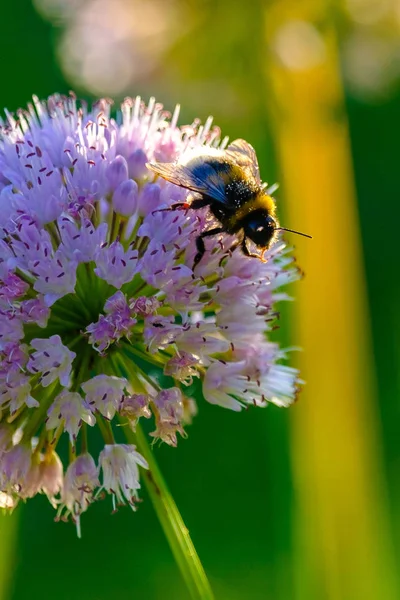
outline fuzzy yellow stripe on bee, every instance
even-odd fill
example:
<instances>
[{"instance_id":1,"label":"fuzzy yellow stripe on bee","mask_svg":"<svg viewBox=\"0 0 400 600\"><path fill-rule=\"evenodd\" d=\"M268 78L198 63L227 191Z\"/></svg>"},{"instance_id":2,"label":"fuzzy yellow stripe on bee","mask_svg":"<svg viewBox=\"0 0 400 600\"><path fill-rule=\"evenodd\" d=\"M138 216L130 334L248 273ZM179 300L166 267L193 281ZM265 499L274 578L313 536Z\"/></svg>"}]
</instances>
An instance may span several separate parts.
<instances>
[{"instance_id":1,"label":"fuzzy yellow stripe on bee","mask_svg":"<svg viewBox=\"0 0 400 600\"><path fill-rule=\"evenodd\" d=\"M245 202L241 207L236 210L235 214L231 216L228 222L228 227L233 227L250 213L260 209L262 209L274 218L275 212L275 202L272 197L266 194L258 194L251 198Z\"/></svg>"}]
</instances>

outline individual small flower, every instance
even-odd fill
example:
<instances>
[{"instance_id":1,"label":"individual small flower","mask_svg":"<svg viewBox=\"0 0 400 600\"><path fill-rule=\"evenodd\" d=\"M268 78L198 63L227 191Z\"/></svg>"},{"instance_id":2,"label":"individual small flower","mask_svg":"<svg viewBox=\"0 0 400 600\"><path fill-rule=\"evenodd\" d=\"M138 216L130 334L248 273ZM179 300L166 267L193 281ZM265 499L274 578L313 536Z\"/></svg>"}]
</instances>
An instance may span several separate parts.
<instances>
[{"instance_id":1,"label":"individual small flower","mask_svg":"<svg viewBox=\"0 0 400 600\"><path fill-rule=\"evenodd\" d=\"M25 405L29 407L38 407L39 405L38 401L31 396L31 389L30 378L19 370L10 368L6 376L2 378L0 377L0 407L8 407L11 415Z\"/></svg>"},{"instance_id":2,"label":"individual small flower","mask_svg":"<svg viewBox=\"0 0 400 600\"><path fill-rule=\"evenodd\" d=\"M138 201L139 213L142 217L151 214L159 207L161 203L160 199L161 193L161 188L158 184L154 183L149 183L144 186L139 196Z\"/></svg>"},{"instance_id":3,"label":"individual small flower","mask_svg":"<svg viewBox=\"0 0 400 600\"><path fill-rule=\"evenodd\" d=\"M184 437L185 433L182 425L184 418L184 407L182 394L179 388L170 388L159 392L153 401L156 408L156 423L157 427L155 431L150 434L152 436L163 441L169 445L177 447L177 431Z\"/></svg>"},{"instance_id":4,"label":"individual small flower","mask_svg":"<svg viewBox=\"0 0 400 600\"><path fill-rule=\"evenodd\" d=\"M106 315L100 315L99 322L90 324L86 329L90 336L88 341L97 348L101 354L114 342L119 340L123 337L129 338L136 320L132 315L132 311L128 304L126 297L121 291L118 291L105 302L104 309Z\"/></svg>"},{"instance_id":5,"label":"individual small flower","mask_svg":"<svg viewBox=\"0 0 400 600\"><path fill-rule=\"evenodd\" d=\"M40 328L45 328L47 324L50 315L50 311L49 307L45 305L44 296L39 295L35 298L30 300L26 300L20 303L20 307L21 313L21 317L24 323L33 323L37 324Z\"/></svg>"},{"instance_id":6,"label":"individual small flower","mask_svg":"<svg viewBox=\"0 0 400 600\"><path fill-rule=\"evenodd\" d=\"M196 368L200 361L194 356L182 350L181 352L176 354L166 363L163 374L171 376L185 385L191 385L193 381L193 377L200 377L200 373Z\"/></svg>"},{"instance_id":7,"label":"individual small flower","mask_svg":"<svg viewBox=\"0 0 400 600\"><path fill-rule=\"evenodd\" d=\"M66 519L71 514L76 523L78 536L81 537L80 522L80 516L94 500L94 493L96 489L100 484L99 479L99 470L92 456L88 453L84 453L71 462L65 474L64 483L62 491L62 503L58 513L60 519L64 508L66 509L62 518Z\"/></svg>"},{"instance_id":8,"label":"individual small flower","mask_svg":"<svg viewBox=\"0 0 400 600\"><path fill-rule=\"evenodd\" d=\"M19 484L18 492L20 497L24 499L31 498L41 491L41 477L40 466L41 458L40 454L36 453L29 452L30 461L30 465L28 470L24 475L24 479L23 483Z\"/></svg>"},{"instance_id":9,"label":"individual small flower","mask_svg":"<svg viewBox=\"0 0 400 600\"><path fill-rule=\"evenodd\" d=\"M136 211L138 199L138 185L133 179L127 179L121 182L116 189L113 195L112 201L115 212L123 216L129 217L133 215Z\"/></svg>"},{"instance_id":10,"label":"individual small flower","mask_svg":"<svg viewBox=\"0 0 400 600\"><path fill-rule=\"evenodd\" d=\"M57 223L61 239L61 247L65 256L80 263L86 263L91 261L97 248L101 247L106 241L108 228L105 222L96 227L89 218L81 216L76 219L67 214L63 214L59 219Z\"/></svg>"},{"instance_id":11,"label":"individual small flower","mask_svg":"<svg viewBox=\"0 0 400 600\"><path fill-rule=\"evenodd\" d=\"M119 407L119 411L122 417L126 417L134 430L137 423L141 417L150 418L152 414L149 406L151 398L148 394L132 394L127 396L123 396Z\"/></svg>"},{"instance_id":12,"label":"individual small flower","mask_svg":"<svg viewBox=\"0 0 400 600\"><path fill-rule=\"evenodd\" d=\"M92 323L86 327L86 333L89 334L89 343L101 354L116 340L114 327L111 321L105 315L100 315L99 319L96 323Z\"/></svg>"},{"instance_id":13,"label":"individual small flower","mask_svg":"<svg viewBox=\"0 0 400 600\"><path fill-rule=\"evenodd\" d=\"M73 358L77 355L68 349L63 343L59 335L53 335L48 339L42 339L36 338L31 341L31 347L36 351L31 354L28 362L27 369L34 374L40 373L43 387L47 387L58 378L61 385L66 386L69 384Z\"/></svg>"},{"instance_id":14,"label":"individual small flower","mask_svg":"<svg viewBox=\"0 0 400 600\"><path fill-rule=\"evenodd\" d=\"M142 317L148 316L156 313L161 306L161 302L155 297L140 296L137 298L132 298L130 306L131 311L136 314Z\"/></svg>"},{"instance_id":15,"label":"individual small flower","mask_svg":"<svg viewBox=\"0 0 400 600\"><path fill-rule=\"evenodd\" d=\"M126 160L123 156L119 155L110 161L106 168L106 172L105 172L109 185L112 190L116 190L120 185L128 181L128 165Z\"/></svg>"},{"instance_id":16,"label":"individual small flower","mask_svg":"<svg viewBox=\"0 0 400 600\"><path fill-rule=\"evenodd\" d=\"M21 443L12 447L0 457L0 485L3 491L10 495L23 493L31 486L32 462L32 450L29 444Z\"/></svg>"},{"instance_id":17,"label":"individual small flower","mask_svg":"<svg viewBox=\"0 0 400 600\"><path fill-rule=\"evenodd\" d=\"M137 148L135 151L128 155L127 159L129 176L134 180L140 181L147 176L147 169L146 165L148 161L148 157L142 148Z\"/></svg>"},{"instance_id":18,"label":"individual small flower","mask_svg":"<svg viewBox=\"0 0 400 600\"><path fill-rule=\"evenodd\" d=\"M41 461L39 466L40 470L40 484L41 490L48 498L53 507L55 508L59 502L56 497L60 495L63 489L64 482L63 471L63 465L60 458L57 453L50 448L45 454Z\"/></svg>"},{"instance_id":19,"label":"individual small flower","mask_svg":"<svg viewBox=\"0 0 400 600\"><path fill-rule=\"evenodd\" d=\"M223 233L206 238L206 253L194 270L198 236L215 225L209 208L176 210L172 205L190 203L193 193L156 176L146 164L180 160L186 152L226 147L210 118L203 127L197 122L179 128L177 109L172 118L152 99L147 106L139 99L127 98L113 116L111 100L102 99L89 108L72 94L67 97L56 94L44 102L35 97L28 108L0 119L0 505L10 510L22 499L45 493L60 519L73 518L80 534L80 517L94 499L111 493L114 504L135 504L140 486L138 465L147 469L147 463L134 446L116 443L130 427L129 435L139 435L140 419L154 417L155 429L149 436L174 447L197 412L196 402L182 392L195 382L206 401L239 411L243 406L290 405L295 399L300 382L298 372L285 364L286 354L268 338L278 319L277 302L289 298L282 287L299 277L286 245L279 237L264 255L265 263L230 249L237 238ZM92 456L92 430L96 425L105 442L97 462ZM56 450L61 436L69 436L69 459L61 460Z\"/></svg>"},{"instance_id":20,"label":"individual small flower","mask_svg":"<svg viewBox=\"0 0 400 600\"><path fill-rule=\"evenodd\" d=\"M231 347L231 343L224 333L224 330L219 328L214 321L206 321L187 324L183 327L177 338L177 347L187 353L199 357L204 364L208 364L210 356L228 352Z\"/></svg>"},{"instance_id":21,"label":"individual small flower","mask_svg":"<svg viewBox=\"0 0 400 600\"><path fill-rule=\"evenodd\" d=\"M284 365L266 363L261 371L256 372L256 377L250 375L254 368L245 361L226 363L216 362L212 363L207 370L204 380L203 391L205 398L211 403L230 408L239 412L245 404L251 404L262 406L270 402L282 407L289 406L293 401L293 394L298 384L298 372L294 369Z\"/></svg>"},{"instance_id":22,"label":"individual small flower","mask_svg":"<svg viewBox=\"0 0 400 600\"><path fill-rule=\"evenodd\" d=\"M23 324L21 320L12 312L8 310L0 311L0 321L1 325L0 332L0 351L4 350L9 344L18 344L24 335Z\"/></svg>"},{"instance_id":23,"label":"individual small flower","mask_svg":"<svg viewBox=\"0 0 400 600\"><path fill-rule=\"evenodd\" d=\"M152 354L173 344L185 327L182 324L176 323L173 317L165 317L157 315L150 315L144 319L144 328L143 337L146 344L146 349Z\"/></svg>"},{"instance_id":24,"label":"individual small flower","mask_svg":"<svg viewBox=\"0 0 400 600\"><path fill-rule=\"evenodd\" d=\"M19 277L13 273L9 271L4 279L1 288L0 292L0 296L8 300L14 300L21 296L25 294L30 286Z\"/></svg>"},{"instance_id":25,"label":"individual small flower","mask_svg":"<svg viewBox=\"0 0 400 600\"><path fill-rule=\"evenodd\" d=\"M85 401L90 408L97 411L107 419L112 420L121 402L127 382L124 378L119 378L114 376L98 375L82 384L82 388L86 395Z\"/></svg>"},{"instance_id":26,"label":"individual small flower","mask_svg":"<svg viewBox=\"0 0 400 600\"><path fill-rule=\"evenodd\" d=\"M96 250L95 257L97 266L95 270L96 275L118 289L124 284L132 280L137 270L138 264L138 253L135 249L126 251L120 242L115 241L109 246L104 245Z\"/></svg>"},{"instance_id":27,"label":"individual small flower","mask_svg":"<svg viewBox=\"0 0 400 600\"><path fill-rule=\"evenodd\" d=\"M140 488L138 465L148 470L148 465L144 458L137 452L134 445L120 444L106 445L100 454L99 459L99 463L103 472L103 480L102 489L112 494L114 511L117 505L128 503L135 511L135 503L137 500L137 493Z\"/></svg>"},{"instance_id":28,"label":"individual small flower","mask_svg":"<svg viewBox=\"0 0 400 600\"><path fill-rule=\"evenodd\" d=\"M13 370L17 371L19 370L23 370L27 362L29 357L28 352L28 346L24 344L13 343L9 343L4 345L3 349L0 354L1 360L1 369L3 373L8 373Z\"/></svg>"},{"instance_id":29,"label":"individual small flower","mask_svg":"<svg viewBox=\"0 0 400 600\"><path fill-rule=\"evenodd\" d=\"M60 298L70 293L74 293L76 282L76 270L77 266L76 262L69 260L60 248L52 257L46 257L46 260L36 261L33 264L29 263L30 268L34 268L34 272L37 279L34 285L34 290L44 295L45 303L49 307Z\"/></svg>"},{"instance_id":30,"label":"individual small flower","mask_svg":"<svg viewBox=\"0 0 400 600\"><path fill-rule=\"evenodd\" d=\"M47 418L46 428L50 430L55 430L61 425L69 435L71 443L74 444L83 421L92 426L95 424L95 418L91 409L86 407L80 394L76 392L71 392L67 390L63 390L54 400L47 413Z\"/></svg>"}]
</instances>

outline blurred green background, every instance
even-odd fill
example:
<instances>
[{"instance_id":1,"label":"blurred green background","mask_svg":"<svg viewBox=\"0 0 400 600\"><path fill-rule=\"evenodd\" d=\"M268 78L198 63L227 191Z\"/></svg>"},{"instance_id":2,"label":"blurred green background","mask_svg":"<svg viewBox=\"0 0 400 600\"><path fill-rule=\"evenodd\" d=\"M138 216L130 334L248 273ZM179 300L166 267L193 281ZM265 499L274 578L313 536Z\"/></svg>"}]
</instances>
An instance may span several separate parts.
<instances>
[{"instance_id":1,"label":"blurred green background","mask_svg":"<svg viewBox=\"0 0 400 600\"><path fill-rule=\"evenodd\" d=\"M120 99L127 95L156 96L169 110L179 101L182 105L181 123L212 114L226 135L246 138L256 147L264 179L283 182L277 197L283 224L311 233L314 241L295 239L298 262L306 270L306 279L289 290L297 302L282 308L281 328L277 334L283 345L303 346L304 350L296 359L308 383L298 403L288 411L273 407L238 414L202 403L187 440L181 440L177 449L164 446L154 450L219 600L394 600L400 598L397 564L400 550L400 380L399 373L400 337L398 260L400 100L400 11L396 0L349 0L341 2L254 2L167 0L21 0L2 3L1 64L1 106L14 110L28 102L33 92L41 97L73 89L88 100L102 94ZM145 490L144 501L135 515L127 508L111 516L111 502L98 502L82 517L83 539L77 540L74 525L53 523L53 510L44 498L37 498L0 521L0 600L20 600L41 598L107 600L114 598L182 600L189 597Z\"/></svg>"}]
</instances>

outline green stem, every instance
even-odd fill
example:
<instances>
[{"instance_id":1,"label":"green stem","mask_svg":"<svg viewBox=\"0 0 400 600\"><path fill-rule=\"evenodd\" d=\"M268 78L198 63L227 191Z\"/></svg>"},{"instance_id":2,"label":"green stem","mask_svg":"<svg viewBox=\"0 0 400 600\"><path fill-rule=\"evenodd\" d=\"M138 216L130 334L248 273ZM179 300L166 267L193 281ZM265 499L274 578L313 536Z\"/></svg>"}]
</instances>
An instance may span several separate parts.
<instances>
[{"instance_id":1,"label":"green stem","mask_svg":"<svg viewBox=\"0 0 400 600\"><path fill-rule=\"evenodd\" d=\"M183 520L162 476L145 436L138 424L135 433L129 427L124 427L126 437L129 442L135 444L149 464L149 471L143 471L145 483L154 507L170 546L173 554L193 600L213 600L214 596L204 570Z\"/></svg>"},{"instance_id":2,"label":"green stem","mask_svg":"<svg viewBox=\"0 0 400 600\"><path fill-rule=\"evenodd\" d=\"M41 426L45 418L47 412L59 389L59 384L57 380L51 384L43 391L39 406L33 410L29 418L28 423L23 432L23 441L29 441L33 435L35 435Z\"/></svg>"},{"instance_id":3,"label":"green stem","mask_svg":"<svg viewBox=\"0 0 400 600\"><path fill-rule=\"evenodd\" d=\"M123 347L125 354L129 354L129 353L133 354L137 356L148 363L163 369L165 365L165 361L160 360L155 356L149 354L134 346L124 342L120 345Z\"/></svg>"},{"instance_id":4,"label":"green stem","mask_svg":"<svg viewBox=\"0 0 400 600\"><path fill-rule=\"evenodd\" d=\"M82 423L81 432L81 446L80 451L81 449L81 454L87 453L88 451L88 438L87 429L87 425L84 421L84 423Z\"/></svg>"},{"instance_id":5,"label":"green stem","mask_svg":"<svg viewBox=\"0 0 400 600\"><path fill-rule=\"evenodd\" d=\"M140 375L152 388L158 392L162 390L161 389L157 382L151 377L136 363L134 363L135 372ZM131 368L127 364L126 359L130 359L129 351L125 348L123 348L122 353L119 357L119 363L124 366L124 371L129 374L130 377L132 377L131 372Z\"/></svg>"},{"instance_id":6,"label":"green stem","mask_svg":"<svg viewBox=\"0 0 400 600\"><path fill-rule=\"evenodd\" d=\"M96 422L99 429L106 444L113 444L115 443L113 431L110 422L108 421L99 414L96 418Z\"/></svg>"}]
</instances>

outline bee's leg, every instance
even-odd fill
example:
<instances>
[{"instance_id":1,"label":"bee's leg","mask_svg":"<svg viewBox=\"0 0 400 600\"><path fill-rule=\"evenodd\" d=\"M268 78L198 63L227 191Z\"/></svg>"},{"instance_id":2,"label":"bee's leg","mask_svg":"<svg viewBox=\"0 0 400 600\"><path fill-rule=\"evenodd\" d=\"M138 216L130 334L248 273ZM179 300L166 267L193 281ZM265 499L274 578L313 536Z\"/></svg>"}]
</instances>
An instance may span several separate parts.
<instances>
[{"instance_id":1,"label":"bee's leg","mask_svg":"<svg viewBox=\"0 0 400 600\"><path fill-rule=\"evenodd\" d=\"M210 202L208 199L200 198L196 198L189 202L183 202L175 203L168 207L163 208L152 211L152 215L158 212L172 211L179 210L200 209L210 204Z\"/></svg>"},{"instance_id":2,"label":"bee's leg","mask_svg":"<svg viewBox=\"0 0 400 600\"><path fill-rule=\"evenodd\" d=\"M245 236L242 241L241 246L243 254L249 257L252 257L257 258L263 262L268 262L264 259L263 255L265 250L261 253L263 254L258 254L250 252L247 245L247 240Z\"/></svg>"},{"instance_id":3,"label":"bee's leg","mask_svg":"<svg viewBox=\"0 0 400 600\"><path fill-rule=\"evenodd\" d=\"M189 207L192 209L198 209L203 208L207 206L211 203L209 198L195 198L190 202Z\"/></svg>"},{"instance_id":4,"label":"bee's leg","mask_svg":"<svg viewBox=\"0 0 400 600\"><path fill-rule=\"evenodd\" d=\"M221 266L223 262L227 257L231 257L233 253L242 243L242 239L239 237L225 252L222 256L219 262L219 266Z\"/></svg>"},{"instance_id":5,"label":"bee's leg","mask_svg":"<svg viewBox=\"0 0 400 600\"><path fill-rule=\"evenodd\" d=\"M168 207L163 208L152 211L153 216L155 213L162 212L180 210L187 210L192 207L189 203L183 202L179 202L181 203L175 203L171 205Z\"/></svg>"},{"instance_id":6,"label":"bee's leg","mask_svg":"<svg viewBox=\"0 0 400 600\"><path fill-rule=\"evenodd\" d=\"M239 231L237 235L237 237L236 241L232 244L230 248L228 249L227 254L231 256L238 246L242 245L245 239L243 231Z\"/></svg>"},{"instance_id":7,"label":"bee's leg","mask_svg":"<svg viewBox=\"0 0 400 600\"><path fill-rule=\"evenodd\" d=\"M225 230L221 227L217 227L203 232L196 238L196 247L198 251L195 256L193 266L193 271L196 266L201 260L204 255L205 251L205 246L203 238L210 236L216 235L223 232Z\"/></svg>"}]
</instances>

